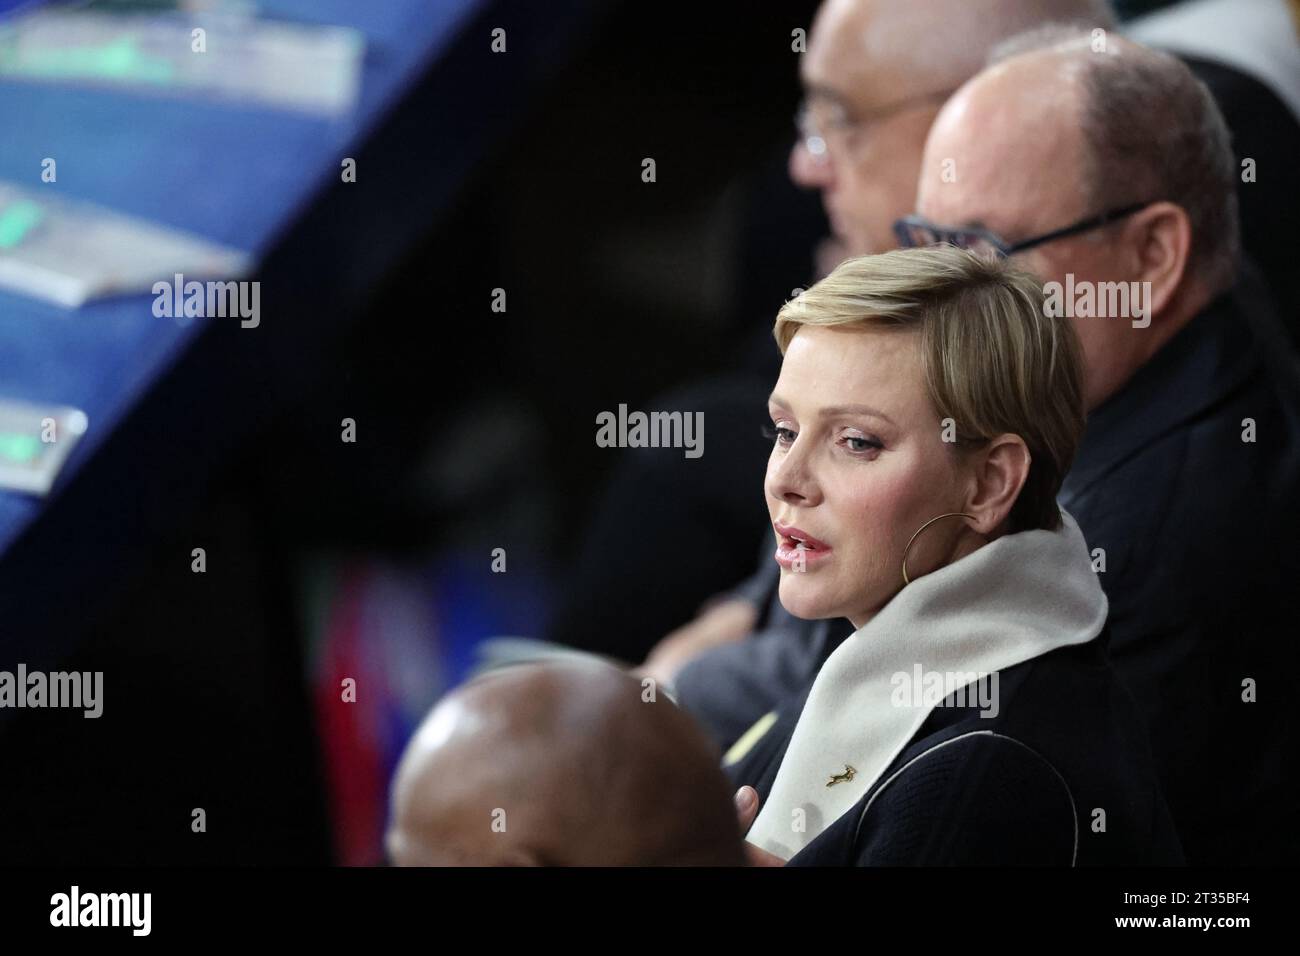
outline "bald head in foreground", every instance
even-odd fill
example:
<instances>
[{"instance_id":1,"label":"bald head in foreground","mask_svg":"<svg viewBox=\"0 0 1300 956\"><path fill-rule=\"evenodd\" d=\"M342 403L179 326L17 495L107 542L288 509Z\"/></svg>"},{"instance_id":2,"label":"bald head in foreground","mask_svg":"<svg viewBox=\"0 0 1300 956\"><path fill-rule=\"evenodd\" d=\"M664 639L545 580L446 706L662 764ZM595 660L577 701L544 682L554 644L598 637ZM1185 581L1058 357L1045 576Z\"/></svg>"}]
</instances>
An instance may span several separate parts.
<instances>
[{"instance_id":1,"label":"bald head in foreground","mask_svg":"<svg viewBox=\"0 0 1300 956\"><path fill-rule=\"evenodd\" d=\"M744 865L743 843L729 784L719 766L719 753L693 721L661 693L654 700L639 680L603 663L522 664L485 675L448 694L429 714L408 745L394 778L387 848L392 863L405 866L448 865Z\"/></svg>"}]
</instances>

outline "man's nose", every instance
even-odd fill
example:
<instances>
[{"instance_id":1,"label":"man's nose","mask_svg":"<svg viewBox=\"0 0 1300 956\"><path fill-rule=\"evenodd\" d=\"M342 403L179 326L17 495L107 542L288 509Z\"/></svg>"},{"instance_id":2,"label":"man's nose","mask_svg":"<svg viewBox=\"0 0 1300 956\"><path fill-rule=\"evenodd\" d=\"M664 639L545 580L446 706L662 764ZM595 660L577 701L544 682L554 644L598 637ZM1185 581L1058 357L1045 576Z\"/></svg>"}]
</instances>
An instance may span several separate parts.
<instances>
[{"instance_id":1,"label":"man's nose","mask_svg":"<svg viewBox=\"0 0 1300 956\"><path fill-rule=\"evenodd\" d=\"M798 186L808 189L827 189L834 183L834 170L824 146L820 155L814 155L804 139L799 139L793 146L789 160L789 174L792 181Z\"/></svg>"}]
</instances>

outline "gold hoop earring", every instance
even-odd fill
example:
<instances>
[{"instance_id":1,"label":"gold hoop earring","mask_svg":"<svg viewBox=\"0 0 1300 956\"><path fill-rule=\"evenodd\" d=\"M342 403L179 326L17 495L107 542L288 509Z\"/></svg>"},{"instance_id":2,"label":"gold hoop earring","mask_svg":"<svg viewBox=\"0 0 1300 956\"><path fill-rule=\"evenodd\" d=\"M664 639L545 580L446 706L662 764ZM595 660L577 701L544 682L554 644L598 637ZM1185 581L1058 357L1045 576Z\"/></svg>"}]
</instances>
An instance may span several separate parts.
<instances>
[{"instance_id":1,"label":"gold hoop earring","mask_svg":"<svg viewBox=\"0 0 1300 956\"><path fill-rule=\"evenodd\" d=\"M902 573L904 585L911 584L907 569L907 560L910 549L919 535L933 523L943 518L957 516L978 520L974 515L963 513L946 513L937 516L924 523L913 535L905 548L902 561Z\"/></svg>"}]
</instances>

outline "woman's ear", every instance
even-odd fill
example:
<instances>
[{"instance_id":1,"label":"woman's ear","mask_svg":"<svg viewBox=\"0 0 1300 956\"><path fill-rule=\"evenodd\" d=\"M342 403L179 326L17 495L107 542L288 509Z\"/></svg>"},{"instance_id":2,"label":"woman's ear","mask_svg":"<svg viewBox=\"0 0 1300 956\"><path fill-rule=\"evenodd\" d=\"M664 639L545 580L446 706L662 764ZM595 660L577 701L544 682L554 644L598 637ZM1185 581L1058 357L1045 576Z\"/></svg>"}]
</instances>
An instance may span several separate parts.
<instances>
[{"instance_id":1,"label":"woman's ear","mask_svg":"<svg viewBox=\"0 0 1300 956\"><path fill-rule=\"evenodd\" d=\"M1022 438L1013 434L1004 434L991 439L984 447L975 453L971 491L964 510L976 518L975 530L984 535L992 534L1001 528L1009 515L1027 478L1032 458Z\"/></svg>"}]
</instances>

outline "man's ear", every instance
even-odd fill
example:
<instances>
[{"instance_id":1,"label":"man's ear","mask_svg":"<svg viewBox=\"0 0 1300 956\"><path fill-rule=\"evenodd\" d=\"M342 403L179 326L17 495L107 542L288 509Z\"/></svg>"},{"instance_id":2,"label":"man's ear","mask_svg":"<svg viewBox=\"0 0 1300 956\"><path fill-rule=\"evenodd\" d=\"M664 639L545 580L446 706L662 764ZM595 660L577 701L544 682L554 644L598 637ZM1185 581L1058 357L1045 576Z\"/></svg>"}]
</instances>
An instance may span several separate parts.
<instances>
[{"instance_id":1,"label":"man's ear","mask_svg":"<svg viewBox=\"0 0 1300 956\"><path fill-rule=\"evenodd\" d=\"M976 518L974 529L985 536L999 530L1007 518L1027 478L1032 458L1022 438L1013 434L1003 434L992 439L976 455L971 491L964 510Z\"/></svg>"},{"instance_id":2,"label":"man's ear","mask_svg":"<svg viewBox=\"0 0 1300 956\"><path fill-rule=\"evenodd\" d=\"M1134 253L1138 281L1151 282L1149 306L1151 316L1162 313L1184 280L1193 237L1191 224L1187 213L1182 207L1167 201L1159 201L1134 214L1126 229L1126 233Z\"/></svg>"}]
</instances>

